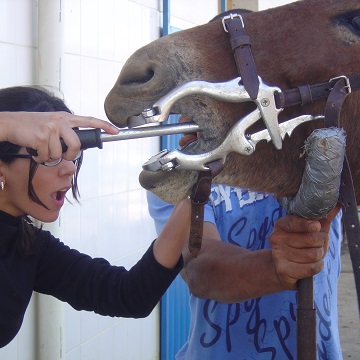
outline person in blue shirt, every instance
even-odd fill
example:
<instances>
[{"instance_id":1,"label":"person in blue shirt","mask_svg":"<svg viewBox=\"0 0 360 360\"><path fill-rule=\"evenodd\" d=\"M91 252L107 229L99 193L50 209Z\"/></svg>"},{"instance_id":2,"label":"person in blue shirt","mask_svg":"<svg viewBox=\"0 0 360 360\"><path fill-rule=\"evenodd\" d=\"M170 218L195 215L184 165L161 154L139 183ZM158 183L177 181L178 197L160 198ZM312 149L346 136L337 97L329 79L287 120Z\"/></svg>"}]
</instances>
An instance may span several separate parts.
<instances>
[{"instance_id":1,"label":"person in blue shirt","mask_svg":"<svg viewBox=\"0 0 360 360\"><path fill-rule=\"evenodd\" d=\"M176 356L177 360L203 360L296 359L296 336L297 280L314 275L314 294L317 313L317 359L342 359L338 328L337 297L337 284L340 271L341 227L341 215L338 206L322 221L307 220L293 215L287 215L273 195L222 185L213 185L209 201L205 207L203 243L197 258L192 258L186 246L183 251L184 265L181 275L189 287L191 319L188 339ZM161 231L173 207L148 192L149 211L155 222L157 231ZM180 145L190 140L182 138Z\"/></svg>"}]
</instances>

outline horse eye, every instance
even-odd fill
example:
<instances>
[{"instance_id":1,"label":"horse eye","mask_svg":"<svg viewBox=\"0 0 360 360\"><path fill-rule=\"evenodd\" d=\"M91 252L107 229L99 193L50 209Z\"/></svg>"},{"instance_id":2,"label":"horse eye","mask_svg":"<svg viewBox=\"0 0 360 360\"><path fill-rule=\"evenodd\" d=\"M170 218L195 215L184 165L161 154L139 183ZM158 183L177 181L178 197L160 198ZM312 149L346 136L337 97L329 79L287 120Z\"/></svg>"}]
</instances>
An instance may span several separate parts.
<instances>
[{"instance_id":1,"label":"horse eye","mask_svg":"<svg viewBox=\"0 0 360 360\"><path fill-rule=\"evenodd\" d=\"M356 10L358 11L350 11L346 13L344 13L334 18L336 24L344 29L346 28L352 32L355 36L359 36L360 34L360 10Z\"/></svg>"},{"instance_id":2,"label":"horse eye","mask_svg":"<svg viewBox=\"0 0 360 360\"><path fill-rule=\"evenodd\" d=\"M356 17L352 19L351 23L352 25L355 29L355 30L360 31L360 16L356 16Z\"/></svg>"}]
</instances>

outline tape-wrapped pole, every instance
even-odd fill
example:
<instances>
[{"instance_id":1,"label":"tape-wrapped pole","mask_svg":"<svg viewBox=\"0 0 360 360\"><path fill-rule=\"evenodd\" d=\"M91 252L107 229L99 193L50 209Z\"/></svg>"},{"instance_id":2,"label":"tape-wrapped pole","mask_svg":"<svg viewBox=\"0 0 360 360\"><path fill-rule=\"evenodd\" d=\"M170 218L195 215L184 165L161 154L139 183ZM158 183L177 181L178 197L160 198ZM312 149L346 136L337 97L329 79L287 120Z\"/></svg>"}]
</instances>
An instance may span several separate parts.
<instances>
[{"instance_id":1,"label":"tape-wrapped pole","mask_svg":"<svg viewBox=\"0 0 360 360\"><path fill-rule=\"evenodd\" d=\"M329 128L325 129L316 129L305 142L306 164L301 185L298 192L294 197L282 198L279 201L289 214L293 214L310 219L320 219L325 217L335 206L339 197L342 170L345 156L345 146L346 142L344 130L337 128ZM314 307L314 300L313 277L309 277L298 281L297 336L297 360L316 360L316 311Z\"/></svg>"},{"instance_id":2,"label":"tape-wrapped pole","mask_svg":"<svg viewBox=\"0 0 360 360\"><path fill-rule=\"evenodd\" d=\"M325 129L318 129L313 132L307 140L305 144L306 164L301 184L298 193L292 197L278 199L279 201L289 214L295 214L302 217L310 219L320 219L325 217L335 206L338 200L341 177L345 153L345 146L346 140L344 130L339 128L329 128Z\"/></svg>"}]
</instances>

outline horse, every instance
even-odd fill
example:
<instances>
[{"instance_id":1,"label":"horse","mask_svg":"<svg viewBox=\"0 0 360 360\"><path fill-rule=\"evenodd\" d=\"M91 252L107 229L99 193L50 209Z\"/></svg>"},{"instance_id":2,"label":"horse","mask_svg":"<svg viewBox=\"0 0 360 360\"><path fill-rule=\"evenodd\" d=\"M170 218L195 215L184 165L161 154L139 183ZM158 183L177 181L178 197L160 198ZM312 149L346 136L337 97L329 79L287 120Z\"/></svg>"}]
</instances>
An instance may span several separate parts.
<instances>
[{"instance_id":1,"label":"horse","mask_svg":"<svg viewBox=\"0 0 360 360\"><path fill-rule=\"evenodd\" d=\"M251 49L257 73L265 84L276 87L283 91L300 87L304 89L339 77L346 80L347 76L359 73L360 67L360 2L356 0L302 0L279 7L257 12L242 12L243 25L251 44ZM221 18L208 23L161 38L137 50L125 63L116 82L105 100L105 111L111 122L120 127L127 127L128 118L152 107L155 102L175 88L190 81L206 81L212 83L223 83L237 78L239 74L230 41ZM254 153L248 156L234 152L228 154L223 170L212 180L217 183L271 193L279 197L291 196L296 193L300 185L306 161L303 155L304 142L315 129L324 127L324 118L317 115L324 113L326 98L311 102L307 101L284 109L279 115L280 123L304 114L312 115L316 119L297 126L291 135L284 137L281 150L270 141L259 142ZM196 140L182 150L188 154L199 154L208 152L222 144L230 129L256 107L253 102L226 102L203 95L194 95L183 98L173 105L171 112L188 116L196 122L201 130ZM188 195L197 179L197 171L190 170L168 171L155 171L143 170L140 175L140 182L143 187L153 192L165 201L175 203ZM357 204L360 204L360 185L359 128L356 121L360 118L360 91L351 91L342 107L339 125L346 130L346 153L353 178ZM255 132L265 127L260 119L248 131Z\"/></svg>"},{"instance_id":2,"label":"horse","mask_svg":"<svg viewBox=\"0 0 360 360\"><path fill-rule=\"evenodd\" d=\"M150 113L150 117L159 111L159 99L178 99L172 105L171 112L189 117L195 121L201 131L180 152L195 159L215 151L228 143L228 134L232 134L232 145L239 139L238 152L230 147L221 171L214 174L212 182L274 194L280 198L292 198L299 190L307 164L307 157L303 146L316 130L329 126L343 128L346 134L346 153L340 193L340 199L345 210L343 217L353 266L358 298L360 300L360 285L359 226L356 204L360 205L360 189L359 128L356 123L360 116L360 79L360 2L356 0L301 0L279 7L258 12L235 11L224 18L218 17L206 24L166 36L147 45L135 52L124 65L116 82L105 100L105 110L109 120L119 127L129 126L134 115ZM145 166L140 175L140 184L167 202L175 203L191 193L193 206L193 223L200 223L190 237L200 233L202 217L198 215L192 189L203 188L198 181L204 178L195 169L163 168L169 171L154 171ZM300 280L298 287L298 359L316 358L316 340L312 300L313 278ZM177 95L197 82L211 93L209 84L214 84L218 95L233 86L234 91L226 95L228 102L220 96L210 96L206 91L189 93L182 97ZM279 129L306 114L311 119L281 135ZM279 122L269 121L269 106ZM257 141L255 150L249 140L257 137L266 141ZM353 191L343 191L352 181ZM260 95L269 90L270 97ZM240 98L252 101L233 101ZM155 160L163 159L161 154ZM233 26L236 16L238 20Z\"/></svg>"}]
</instances>

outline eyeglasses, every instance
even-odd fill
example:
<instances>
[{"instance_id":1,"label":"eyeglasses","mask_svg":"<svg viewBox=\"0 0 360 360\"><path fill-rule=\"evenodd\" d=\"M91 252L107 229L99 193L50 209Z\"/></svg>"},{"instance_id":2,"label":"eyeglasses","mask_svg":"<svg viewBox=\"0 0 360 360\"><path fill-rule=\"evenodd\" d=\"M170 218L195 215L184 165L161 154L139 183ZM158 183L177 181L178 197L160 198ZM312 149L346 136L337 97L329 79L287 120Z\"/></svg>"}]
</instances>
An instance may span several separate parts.
<instances>
[{"instance_id":1,"label":"eyeglasses","mask_svg":"<svg viewBox=\"0 0 360 360\"><path fill-rule=\"evenodd\" d=\"M0 154L0 158L18 158L31 159L34 157L33 156L29 154L10 153L6 153L4 154ZM52 167L58 165L64 159L60 158L55 160L39 163L47 167ZM83 150L80 150L74 159L72 160L74 164L76 161L76 160L80 159L83 153Z\"/></svg>"}]
</instances>

